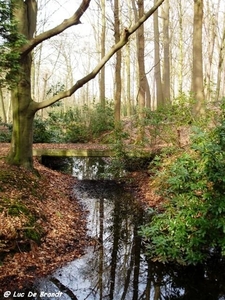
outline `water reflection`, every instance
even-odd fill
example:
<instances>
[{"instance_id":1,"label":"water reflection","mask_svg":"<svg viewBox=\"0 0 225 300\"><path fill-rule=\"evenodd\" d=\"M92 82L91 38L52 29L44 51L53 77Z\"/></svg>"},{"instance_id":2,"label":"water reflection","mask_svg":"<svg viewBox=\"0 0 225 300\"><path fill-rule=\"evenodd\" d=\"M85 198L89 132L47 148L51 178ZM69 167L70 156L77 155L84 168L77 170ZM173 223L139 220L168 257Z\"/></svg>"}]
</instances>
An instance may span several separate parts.
<instances>
[{"instance_id":1,"label":"water reflection","mask_svg":"<svg viewBox=\"0 0 225 300\"><path fill-rule=\"evenodd\" d=\"M72 174L80 180L88 179L93 180L95 180L106 177L111 177L111 174L109 174L108 166L104 158L88 157L83 158L75 157L77 158L73 158L73 169Z\"/></svg>"},{"instance_id":2,"label":"water reflection","mask_svg":"<svg viewBox=\"0 0 225 300\"><path fill-rule=\"evenodd\" d=\"M90 212L89 219L89 234L95 239L95 245L89 250L85 256L73 262L67 266L57 271L54 275L63 285L69 287L70 291L79 299L138 299L139 295L145 290L146 280L146 269L147 265L144 261L144 257L140 255L140 245L141 241L137 231L142 218L142 211L138 205L127 191L123 187L123 186L112 181L80 181L75 190L76 195L84 204ZM46 289L49 291L57 291L56 286L50 281L45 281L40 284L39 289Z\"/></svg>"},{"instance_id":3,"label":"water reflection","mask_svg":"<svg viewBox=\"0 0 225 300\"><path fill-rule=\"evenodd\" d=\"M154 300L163 299L212 300L225 299L225 263L219 258L212 259L208 264L185 268L181 266L154 263L146 260L142 250L141 240L138 234L138 226L142 223L143 211L136 201L122 185L111 181L95 181L85 180L79 182L75 190L76 197L80 199L90 212L88 222L89 234L95 239L95 245L87 250L87 254L55 272L52 277L39 282L38 291L55 292L63 291L63 295L59 299L77 299L82 300L86 299L129 300L147 299ZM46 296L40 299L54 299Z\"/></svg>"},{"instance_id":4,"label":"water reflection","mask_svg":"<svg viewBox=\"0 0 225 300\"><path fill-rule=\"evenodd\" d=\"M88 219L88 226L89 234L95 241L94 246L88 249L86 255L61 268L51 276L38 282L35 288L38 295L37 299L60 299L52 294L62 292L60 300L78 299L99 300L173 300L225 300L225 262L219 257L214 256L207 264L202 265L185 267L177 265L164 264L148 261L144 254L144 245L138 233L138 228L143 223L144 212L138 203L123 185L112 180L80 180L76 186L74 192L76 196L90 212ZM76 177L82 179L86 178L93 179L100 174L105 171L105 161L98 160L94 164L93 159L85 160L85 164L77 158L69 162L70 169ZM49 294L40 296L41 291Z\"/></svg>"},{"instance_id":5,"label":"water reflection","mask_svg":"<svg viewBox=\"0 0 225 300\"><path fill-rule=\"evenodd\" d=\"M81 273L83 277L82 281L88 280L89 287L86 286L88 299L132 299L132 293L138 293L138 280L140 269L140 264L134 261L135 254L140 251L140 239L137 233L137 225L142 217L142 212L129 193L120 185L112 181L84 181L79 183L75 196L81 199L86 199L85 204L91 212L89 218L89 234L95 238L95 245L92 250L86 256L85 267Z\"/></svg>"},{"instance_id":6,"label":"water reflection","mask_svg":"<svg viewBox=\"0 0 225 300\"><path fill-rule=\"evenodd\" d=\"M65 173L73 174L76 178L80 180L84 180L88 179L90 180L105 179L114 179L116 174L116 178L123 176L126 172L120 168L121 164L115 166L116 159L107 157L108 158L100 157L54 157L42 156L41 163L50 168L54 170L59 170Z\"/></svg>"}]
</instances>

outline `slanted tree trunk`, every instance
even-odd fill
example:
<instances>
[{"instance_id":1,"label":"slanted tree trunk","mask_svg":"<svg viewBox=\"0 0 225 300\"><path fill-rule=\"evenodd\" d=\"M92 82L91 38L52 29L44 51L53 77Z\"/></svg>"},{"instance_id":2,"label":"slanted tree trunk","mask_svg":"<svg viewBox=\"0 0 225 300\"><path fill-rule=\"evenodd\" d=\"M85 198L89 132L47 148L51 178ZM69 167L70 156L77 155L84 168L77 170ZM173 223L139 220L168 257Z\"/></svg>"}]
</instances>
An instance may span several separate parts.
<instances>
[{"instance_id":1,"label":"slanted tree trunk","mask_svg":"<svg viewBox=\"0 0 225 300\"><path fill-rule=\"evenodd\" d=\"M193 96L196 101L195 105L194 106L194 115L200 115L204 114L205 108L204 90L203 83L203 70L202 47L202 32L203 10L203 0L194 0L194 11L193 34L193 56L192 79L192 90Z\"/></svg>"}]
</instances>

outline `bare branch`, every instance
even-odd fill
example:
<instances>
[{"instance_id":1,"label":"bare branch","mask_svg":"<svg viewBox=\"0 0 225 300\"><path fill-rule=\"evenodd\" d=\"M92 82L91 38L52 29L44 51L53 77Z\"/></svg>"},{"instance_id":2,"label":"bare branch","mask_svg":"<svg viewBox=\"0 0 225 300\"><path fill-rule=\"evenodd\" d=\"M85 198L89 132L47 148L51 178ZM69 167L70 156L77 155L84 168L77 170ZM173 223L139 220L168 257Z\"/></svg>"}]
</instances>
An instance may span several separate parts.
<instances>
[{"instance_id":1,"label":"bare branch","mask_svg":"<svg viewBox=\"0 0 225 300\"><path fill-rule=\"evenodd\" d=\"M136 22L129 30L130 35L136 31L149 17L153 14L164 1L165 0L158 0L156 4Z\"/></svg>"},{"instance_id":2,"label":"bare branch","mask_svg":"<svg viewBox=\"0 0 225 300\"><path fill-rule=\"evenodd\" d=\"M128 42L128 37L132 34L150 17L158 8L164 1L165 0L160 0L136 22L133 26L129 28L125 28L122 33L119 42L113 46L109 52L105 55L94 69L87 75L81 79L76 82L69 90L61 92L53 97L44 101L39 103L35 102L31 103L36 111L47 107L64 98L69 97L76 91L89 81L96 77L96 76L104 66L109 59Z\"/></svg>"},{"instance_id":3,"label":"bare branch","mask_svg":"<svg viewBox=\"0 0 225 300\"><path fill-rule=\"evenodd\" d=\"M50 38L62 32L68 28L72 26L77 25L81 23L80 20L81 17L88 8L91 1L92 0L83 0L81 4L75 13L69 19L65 19L62 23L55 27L47 31L40 34L34 38L29 41L28 42L28 43L23 46L21 50L21 54L22 56L27 54L33 50L37 45Z\"/></svg>"}]
</instances>

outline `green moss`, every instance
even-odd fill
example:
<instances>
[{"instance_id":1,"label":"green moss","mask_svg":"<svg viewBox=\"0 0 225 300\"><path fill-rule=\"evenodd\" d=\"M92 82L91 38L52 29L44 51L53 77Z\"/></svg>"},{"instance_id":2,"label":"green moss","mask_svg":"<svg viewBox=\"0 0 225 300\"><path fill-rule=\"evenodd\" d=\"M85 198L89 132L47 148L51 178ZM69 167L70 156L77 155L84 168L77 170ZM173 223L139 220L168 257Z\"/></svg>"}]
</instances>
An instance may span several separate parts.
<instances>
[{"instance_id":1,"label":"green moss","mask_svg":"<svg viewBox=\"0 0 225 300\"><path fill-rule=\"evenodd\" d=\"M28 220L26 224L24 225L24 229L20 230L20 234L21 238L29 239L33 240L38 243L39 243L41 238L43 234L43 230L40 226L36 224L37 218L38 217L34 214L32 212L26 205L19 200L14 201L5 198L0 200L0 211L1 213L4 209L6 211L8 215L13 216L22 216L22 215L26 216L27 220Z\"/></svg>"},{"instance_id":2,"label":"green moss","mask_svg":"<svg viewBox=\"0 0 225 300\"><path fill-rule=\"evenodd\" d=\"M15 202L17 203L14 203L10 206L8 210L8 214L12 216L19 216L20 214L29 215L29 211L27 207L23 204L19 202Z\"/></svg>"},{"instance_id":3,"label":"green moss","mask_svg":"<svg viewBox=\"0 0 225 300\"><path fill-rule=\"evenodd\" d=\"M5 170L0 170L0 187L3 192L5 190L4 185L9 183L11 184L15 184L15 181L13 177L13 172L11 171L7 171L4 169Z\"/></svg>"},{"instance_id":4,"label":"green moss","mask_svg":"<svg viewBox=\"0 0 225 300\"><path fill-rule=\"evenodd\" d=\"M42 231L40 227L38 228L34 227L36 228L29 228L24 231L24 235L26 238L34 241L38 244L39 244L42 236Z\"/></svg>"}]
</instances>

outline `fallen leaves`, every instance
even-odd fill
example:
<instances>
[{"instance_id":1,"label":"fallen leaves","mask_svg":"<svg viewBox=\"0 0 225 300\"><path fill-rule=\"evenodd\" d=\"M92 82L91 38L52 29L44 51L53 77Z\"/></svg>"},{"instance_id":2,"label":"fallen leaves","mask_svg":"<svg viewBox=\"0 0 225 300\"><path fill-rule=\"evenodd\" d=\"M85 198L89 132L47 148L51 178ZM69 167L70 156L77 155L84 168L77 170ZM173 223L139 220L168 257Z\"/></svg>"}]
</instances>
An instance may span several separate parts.
<instances>
[{"instance_id":1,"label":"fallen leaves","mask_svg":"<svg viewBox=\"0 0 225 300\"><path fill-rule=\"evenodd\" d=\"M71 196L73 187L76 182L75 178L48 169L35 161L35 167L41 176L39 178L32 173L20 168L14 167L10 167L0 159L0 261L2 261L0 267L0 292L6 289L15 290L31 286L37 277L45 276L66 263L84 254L84 249L90 242L86 234L86 218L85 213L79 203ZM31 215L34 228L37 229L41 228L41 239L39 244L23 233L27 230ZM10 215L9 210L13 205L17 208L16 215ZM23 211L23 207L29 210L29 216ZM3 153L2 148L0 148L1 154Z\"/></svg>"},{"instance_id":2,"label":"fallen leaves","mask_svg":"<svg viewBox=\"0 0 225 300\"><path fill-rule=\"evenodd\" d=\"M161 205L164 200L162 197L155 193L154 189L152 189L150 184L152 179L147 173L147 172L140 171L138 172L132 172L131 176L132 178L131 188L134 192L136 196L137 199L146 207L157 207L161 206Z\"/></svg>"},{"instance_id":3,"label":"fallen leaves","mask_svg":"<svg viewBox=\"0 0 225 300\"><path fill-rule=\"evenodd\" d=\"M40 174L40 178L24 169L6 165L2 159L0 159L0 264L0 292L9 289L17 290L23 288L29 288L38 277L42 277L51 273L56 269L77 258L84 254L85 249L91 242L86 234L86 215L79 203L72 196L72 190L77 181L72 177L49 169L35 161L35 167ZM149 190L149 176L142 172L133 173L133 183L130 188L134 190L138 198L147 206L155 206L159 204L161 200ZM41 228L41 237L40 244L36 243L33 239L27 238L24 234L23 228L27 227L28 220L30 216L26 215L20 205L25 206L33 217L34 215L33 227L38 230ZM0 144L0 157L4 157L7 152L9 145L5 144ZM13 216L8 213L9 208L16 204L18 208L18 214ZM36 147L43 147L43 145L36 145Z\"/></svg>"}]
</instances>

